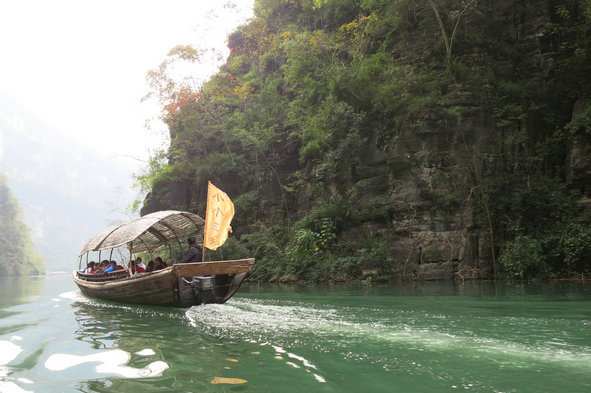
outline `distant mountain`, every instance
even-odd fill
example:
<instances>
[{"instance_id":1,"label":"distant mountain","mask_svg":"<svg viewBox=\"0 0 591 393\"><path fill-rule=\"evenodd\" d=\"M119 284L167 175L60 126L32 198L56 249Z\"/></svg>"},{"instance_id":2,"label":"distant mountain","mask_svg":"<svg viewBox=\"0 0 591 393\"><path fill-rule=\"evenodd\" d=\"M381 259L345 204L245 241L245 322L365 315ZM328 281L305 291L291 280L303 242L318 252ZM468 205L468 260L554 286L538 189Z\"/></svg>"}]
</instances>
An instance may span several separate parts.
<instances>
[{"instance_id":1,"label":"distant mountain","mask_svg":"<svg viewBox=\"0 0 591 393\"><path fill-rule=\"evenodd\" d=\"M0 95L0 172L8 175L10 188L22 207L26 224L30 226L35 248L45 259L48 272L72 270L77 264L79 252L90 237L110 225L130 220L124 213L125 206L133 200L131 165L115 159L110 160L96 152L75 142L47 125L19 105Z\"/></svg>"}]
</instances>

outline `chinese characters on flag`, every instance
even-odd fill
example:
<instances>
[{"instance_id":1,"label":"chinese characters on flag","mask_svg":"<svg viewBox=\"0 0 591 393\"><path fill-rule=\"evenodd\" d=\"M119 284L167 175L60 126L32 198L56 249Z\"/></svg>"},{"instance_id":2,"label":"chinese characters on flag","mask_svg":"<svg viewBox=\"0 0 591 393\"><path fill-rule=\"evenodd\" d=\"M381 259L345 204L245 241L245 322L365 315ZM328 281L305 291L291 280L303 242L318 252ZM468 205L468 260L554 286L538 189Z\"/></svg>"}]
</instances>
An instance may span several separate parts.
<instances>
[{"instance_id":1,"label":"chinese characters on flag","mask_svg":"<svg viewBox=\"0 0 591 393\"><path fill-rule=\"evenodd\" d=\"M223 244L228 237L228 233L232 231L230 224L234 215L234 206L232 202L226 194L216 187L210 182L208 182L208 192L204 233L204 242L203 246L211 250L215 250Z\"/></svg>"}]
</instances>

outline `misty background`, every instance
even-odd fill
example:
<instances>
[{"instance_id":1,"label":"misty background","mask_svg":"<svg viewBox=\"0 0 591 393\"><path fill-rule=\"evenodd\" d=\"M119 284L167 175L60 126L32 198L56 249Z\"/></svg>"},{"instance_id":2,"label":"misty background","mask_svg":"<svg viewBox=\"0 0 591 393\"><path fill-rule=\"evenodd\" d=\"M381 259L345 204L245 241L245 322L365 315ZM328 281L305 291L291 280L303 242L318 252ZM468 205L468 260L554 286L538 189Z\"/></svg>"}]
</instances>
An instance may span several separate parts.
<instances>
[{"instance_id":1,"label":"misty background","mask_svg":"<svg viewBox=\"0 0 591 393\"><path fill-rule=\"evenodd\" d=\"M72 271L78 254L88 239L106 227L128 221L132 217L124 210L136 196L132 187L134 169L129 159L100 153L83 145L54 129L4 95L0 95L0 172L9 176L9 186L20 204L25 222L31 229L31 235L37 252L44 256L48 273L59 271ZM114 145L120 142L113 140Z\"/></svg>"}]
</instances>

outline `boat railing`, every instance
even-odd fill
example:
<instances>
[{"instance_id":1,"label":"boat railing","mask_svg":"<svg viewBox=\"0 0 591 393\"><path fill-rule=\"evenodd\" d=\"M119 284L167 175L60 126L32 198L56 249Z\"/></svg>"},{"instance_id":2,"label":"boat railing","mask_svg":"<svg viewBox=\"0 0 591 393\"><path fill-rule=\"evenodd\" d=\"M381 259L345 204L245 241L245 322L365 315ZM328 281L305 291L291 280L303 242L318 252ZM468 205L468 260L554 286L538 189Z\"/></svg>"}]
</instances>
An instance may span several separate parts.
<instances>
[{"instance_id":1,"label":"boat railing","mask_svg":"<svg viewBox=\"0 0 591 393\"><path fill-rule=\"evenodd\" d=\"M78 272L78 277L86 281L93 282L99 282L112 281L121 279L129 277L128 270L117 270L112 272L106 273L99 273L93 274Z\"/></svg>"}]
</instances>

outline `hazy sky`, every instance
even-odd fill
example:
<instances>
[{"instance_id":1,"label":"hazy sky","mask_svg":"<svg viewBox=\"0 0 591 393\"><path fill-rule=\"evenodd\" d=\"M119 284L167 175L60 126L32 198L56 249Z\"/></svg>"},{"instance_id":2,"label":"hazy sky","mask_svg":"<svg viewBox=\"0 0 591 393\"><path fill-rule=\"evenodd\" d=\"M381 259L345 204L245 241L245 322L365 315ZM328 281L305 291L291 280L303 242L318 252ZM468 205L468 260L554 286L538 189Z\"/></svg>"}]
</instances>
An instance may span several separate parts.
<instances>
[{"instance_id":1,"label":"hazy sky","mask_svg":"<svg viewBox=\"0 0 591 393\"><path fill-rule=\"evenodd\" d=\"M159 117L159 108L139 100L150 90L145 75L161 63L170 49L179 44L205 48L225 49L227 35L251 16L253 0L168 0L164 1L134 0L0 0L0 90L52 127L109 155L126 155L146 159L149 149L155 149L164 142L162 123L152 123L152 132L145 128L146 119ZM197 72L196 79L203 79L217 68L206 56L206 64Z\"/></svg>"}]
</instances>

